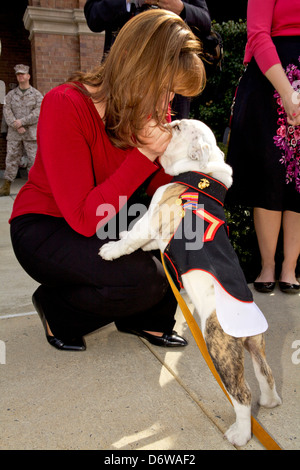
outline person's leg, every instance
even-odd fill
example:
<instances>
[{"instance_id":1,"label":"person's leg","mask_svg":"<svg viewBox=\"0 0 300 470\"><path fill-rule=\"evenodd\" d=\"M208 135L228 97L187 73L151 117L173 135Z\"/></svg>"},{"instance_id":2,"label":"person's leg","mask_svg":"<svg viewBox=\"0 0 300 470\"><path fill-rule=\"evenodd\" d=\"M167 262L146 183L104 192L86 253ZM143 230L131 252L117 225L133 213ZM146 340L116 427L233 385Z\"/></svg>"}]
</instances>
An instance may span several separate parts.
<instances>
[{"instance_id":1,"label":"person's leg","mask_svg":"<svg viewBox=\"0 0 300 470\"><path fill-rule=\"evenodd\" d=\"M35 293L42 306L51 331L55 336L66 338L86 334L111 322L115 321L133 328L154 331L171 332L175 322L174 317L177 305L169 286L160 262L150 253L141 250L113 261L105 261L98 255L99 247L106 241L100 240L96 236L88 238L80 235L71 229L63 219L44 216L24 216L12 221L11 228L13 246L18 260L28 274L43 285Z\"/></svg>"},{"instance_id":2,"label":"person's leg","mask_svg":"<svg viewBox=\"0 0 300 470\"><path fill-rule=\"evenodd\" d=\"M282 213L279 211L274 211L261 208L254 208L254 222L261 258L261 271L255 282L261 282L268 283L275 282L275 254L281 225Z\"/></svg>"},{"instance_id":3,"label":"person's leg","mask_svg":"<svg viewBox=\"0 0 300 470\"><path fill-rule=\"evenodd\" d=\"M7 141L7 146L6 165L4 175L4 179L13 182L17 175L22 155L23 151L23 145L22 141Z\"/></svg>"},{"instance_id":4,"label":"person's leg","mask_svg":"<svg viewBox=\"0 0 300 470\"><path fill-rule=\"evenodd\" d=\"M3 185L1 186L0 191L0 196L8 196L10 193L10 189L11 183L15 180L18 170L22 155L23 146L21 141L7 141L7 151Z\"/></svg>"},{"instance_id":5,"label":"person's leg","mask_svg":"<svg viewBox=\"0 0 300 470\"><path fill-rule=\"evenodd\" d=\"M300 253L300 213L289 211L283 211L283 249L284 257L281 270L280 281L297 285L299 283L296 278L295 272L298 258Z\"/></svg>"},{"instance_id":6,"label":"person's leg","mask_svg":"<svg viewBox=\"0 0 300 470\"><path fill-rule=\"evenodd\" d=\"M140 291L144 298L140 306L141 310L135 312L137 304L141 301L140 296L129 295L128 299L121 291L120 299L116 299L117 288L111 291L112 297L102 297L96 289L88 286L64 288L59 289L42 284L33 295L42 306L49 325L49 333L66 340L76 337L81 337L114 321L119 331L131 330L148 332L161 337L162 333L171 334L175 323L174 317L177 305L172 292L168 286L160 301L162 293L161 289L151 299L147 294L147 285Z\"/></svg>"},{"instance_id":7,"label":"person's leg","mask_svg":"<svg viewBox=\"0 0 300 470\"><path fill-rule=\"evenodd\" d=\"M37 142L35 141L23 141L23 143L26 153L28 162L27 166L27 170L29 173L29 171L33 165L35 160L37 149Z\"/></svg>"}]
</instances>

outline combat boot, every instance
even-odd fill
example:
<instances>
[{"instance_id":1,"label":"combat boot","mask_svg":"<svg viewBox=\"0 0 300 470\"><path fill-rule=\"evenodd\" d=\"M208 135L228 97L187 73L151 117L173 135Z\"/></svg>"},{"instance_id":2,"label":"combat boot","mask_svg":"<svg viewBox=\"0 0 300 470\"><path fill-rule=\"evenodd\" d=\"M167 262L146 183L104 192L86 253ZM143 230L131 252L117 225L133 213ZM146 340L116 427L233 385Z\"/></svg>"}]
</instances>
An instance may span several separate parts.
<instances>
[{"instance_id":1,"label":"combat boot","mask_svg":"<svg viewBox=\"0 0 300 470\"><path fill-rule=\"evenodd\" d=\"M4 180L4 182L1 188L0 189L0 197L5 196L9 196L10 194L10 190L11 182L7 180Z\"/></svg>"}]
</instances>

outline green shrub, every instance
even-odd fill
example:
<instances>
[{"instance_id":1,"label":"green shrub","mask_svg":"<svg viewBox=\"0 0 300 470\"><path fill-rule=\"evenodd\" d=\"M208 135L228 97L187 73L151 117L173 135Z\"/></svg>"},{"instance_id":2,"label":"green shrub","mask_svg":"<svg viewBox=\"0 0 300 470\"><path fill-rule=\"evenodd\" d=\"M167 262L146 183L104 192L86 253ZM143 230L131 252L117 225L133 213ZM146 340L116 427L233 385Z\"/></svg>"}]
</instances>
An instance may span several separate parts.
<instances>
[{"instance_id":1,"label":"green shrub","mask_svg":"<svg viewBox=\"0 0 300 470\"><path fill-rule=\"evenodd\" d=\"M246 278L249 283L255 280L260 270L260 256L255 232L253 222L252 212L253 211L241 206L228 207L228 204L225 208L226 217L229 230L229 237L233 247L239 259L240 264L242 268Z\"/></svg>"},{"instance_id":2,"label":"green shrub","mask_svg":"<svg viewBox=\"0 0 300 470\"><path fill-rule=\"evenodd\" d=\"M207 83L204 92L196 99L192 101L191 108L191 117L198 119L206 123L214 132L218 141L222 143L224 132L229 123L232 102L239 79L244 69L243 60L247 35L245 21L240 20L239 22L230 21L219 24L214 22L213 27L221 36L223 41L224 56L221 69L214 69L208 64L206 64L207 78Z\"/></svg>"}]
</instances>

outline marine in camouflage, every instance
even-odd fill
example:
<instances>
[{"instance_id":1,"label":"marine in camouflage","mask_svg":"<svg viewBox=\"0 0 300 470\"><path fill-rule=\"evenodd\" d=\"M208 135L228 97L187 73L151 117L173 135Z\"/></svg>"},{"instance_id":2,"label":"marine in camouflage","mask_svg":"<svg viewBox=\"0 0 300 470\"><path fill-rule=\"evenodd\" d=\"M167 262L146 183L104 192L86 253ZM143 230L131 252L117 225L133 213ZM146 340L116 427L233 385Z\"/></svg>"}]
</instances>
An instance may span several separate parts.
<instances>
[{"instance_id":1,"label":"marine in camouflage","mask_svg":"<svg viewBox=\"0 0 300 470\"><path fill-rule=\"evenodd\" d=\"M27 155L28 163L28 170L33 166L37 148L36 137L37 126L43 95L37 90L31 86L25 90L21 90L20 87L15 88L6 95L3 110L5 120L8 126L7 139L7 146L6 167L4 175L5 179L12 182L16 177L21 161L22 156ZM18 130L13 125L18 119L22 125Z\"/></svg>"}]
</instances>

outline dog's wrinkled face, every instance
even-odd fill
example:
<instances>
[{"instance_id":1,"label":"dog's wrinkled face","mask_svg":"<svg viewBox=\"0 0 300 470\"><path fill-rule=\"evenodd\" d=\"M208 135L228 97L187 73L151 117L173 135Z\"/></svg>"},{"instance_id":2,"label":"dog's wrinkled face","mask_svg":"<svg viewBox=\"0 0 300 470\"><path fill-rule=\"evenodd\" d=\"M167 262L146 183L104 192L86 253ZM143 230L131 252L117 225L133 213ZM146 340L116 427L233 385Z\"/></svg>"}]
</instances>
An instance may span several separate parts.
<instances>
[{"instance_id":1,"label":"dog's wrinkled face","mask_svg":"<svg viewBox=\"0 0 300 470\"><path fill-rule=\"evenodd\" d=\"M200 121L188 119L173 121L170 125L172 129L172 138L164 154L161 156L160 161L167 174L173 175L178 174L178 166L181 170L188 171L204 171L206 166L210 159L215 157L223 159L223 154L217 146L215 137L210 128Z\"/></svg>"}]
</instances>

